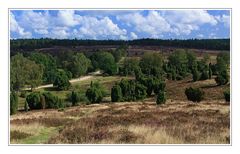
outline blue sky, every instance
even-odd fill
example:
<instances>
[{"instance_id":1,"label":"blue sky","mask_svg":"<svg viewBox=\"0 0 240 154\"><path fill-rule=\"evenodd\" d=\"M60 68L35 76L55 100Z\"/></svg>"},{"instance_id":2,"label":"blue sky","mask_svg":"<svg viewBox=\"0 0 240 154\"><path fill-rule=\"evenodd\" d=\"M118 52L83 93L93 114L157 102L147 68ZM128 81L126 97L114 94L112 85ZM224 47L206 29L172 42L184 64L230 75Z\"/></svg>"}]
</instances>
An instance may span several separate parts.
<instances>
[{"instance_id":1,"label":"blue sky","mask_svg":"<svg viewBox=\"0 0 240 154\"><path fill-rule=\"evenodd\" d=\"M10 10L10 36L12 39L21 38L54 38L63 39L67 38L74 39L72 38L85 39L117 39L128 40L144 38L172 39L207 38L230 38L230 10L201 10L197 9L195 10Z\"/></svg>"}]
</instances>

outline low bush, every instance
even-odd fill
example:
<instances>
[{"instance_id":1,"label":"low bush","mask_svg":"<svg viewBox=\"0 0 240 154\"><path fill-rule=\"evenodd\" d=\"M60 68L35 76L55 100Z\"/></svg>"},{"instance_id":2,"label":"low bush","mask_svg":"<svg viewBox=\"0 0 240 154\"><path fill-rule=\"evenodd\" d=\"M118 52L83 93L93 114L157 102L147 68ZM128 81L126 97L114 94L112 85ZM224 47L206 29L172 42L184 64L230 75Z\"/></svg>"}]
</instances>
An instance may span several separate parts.
<instances>
[{"instance_id":1,"label":"low bush","mask_svg":"<svg viewBox=\"0 0 240 154\"><path fill-rule=\"evenodd\" d=\"M154 93L157 94L160 92L165 91L166 83L163 81L156 81L154 84Z\"/></svg>"},{"instance_id":2,"label":"low bush","mask_svg":"<svg viewBox=\"0 0 240 154\"><path fill-rule=\"evenodd\" d=\"M224 97L227 102L230 102L230 89L229 89L225 91L224 92Z\"/></svg>"},{"instance_id":3,"label":"low bush","mask_svg":"<svg viewBox=\"0 0 240 154\"><path fill-rule=\"evenodd\" d=\"M199 71L195 69L195 71L194 69L192 75L193 79L194 83L195 82L199 80L201 75L200 76L200 72Z\"/></svg>"},{"instance_id":4,"label":"low bush","mask_svg":"<svg viewBox=\"0 0 240 154\"><path fill-rule=\"evenodd\" d=\"M157 96L156 104L158 105L163 104L165 104L166 100L166 96L164 91L160 91Z\"/></svg>"},{"instance_id":5,"label":"low bush","mask_svg":"<svg viewBox=\"0 0 240 154\"><path fill-rule=\"evenodd\" d=\"M209 72L204 70L201 74L200 80L205 80L209 79Z\"/></svg>"},{"instance_id":6,"label":"low bush","mask_svg":"<svg viewBox=\"0 0 240 154\"><path fill-rule=\"evenodd\" d=\"M41 93L39 92L34 92L30 94L29 94L26 99L28 105L31 110L36 109L55 108L54 109L60 108L64 108L65 106L65 105L64 101L56 96L55 97L52 93L48 92Z\"/></svg>"},{"instance_id":7,"label":"low bush","mask_svg":"<svg viewBox=\"0 0 240 154\"><path fill-rule=\"evenodd\" d=\"M190 87L191 88L186 88L185 93L188 99L189 100L195 102L201 102L199 101L203 100L204 92L202 91L198 88L194 88Z\"/></svg>"},{"instance_id":8,"label":"low bush","mask_svg":"<svg viewBox=\"0 0 240 154\"><path fill-rule=\"evenodd\" d=\"M135 99L137 100L141 100L145 98L146 98L147 92L146 94L146 90L147 88L143 85L139 83L136 83L135 86Z\"/></svg>"},{"instance_id":9,"label":"low bush","mask_svg":"<svg viewBox=\"0 0 240 154\"><path fill-rule=\"evenodd\" d=\"M223 85L227 84L229 80L229 76L226 70L221 72L220 72L215 79L216 83L219 85Z\"/></svg>"},{"instance_id":10,"label":"low bush","mask_svg":"<svg viewBox=\"0 0 240 154\"><path fill-rule=\"evenodd\" d=\"M38 92L33 92L29 94L26 98L26 100L30 109L43 109L43 107L40 100L41 100L41 94Z\"/></svg>"}]
</instances>

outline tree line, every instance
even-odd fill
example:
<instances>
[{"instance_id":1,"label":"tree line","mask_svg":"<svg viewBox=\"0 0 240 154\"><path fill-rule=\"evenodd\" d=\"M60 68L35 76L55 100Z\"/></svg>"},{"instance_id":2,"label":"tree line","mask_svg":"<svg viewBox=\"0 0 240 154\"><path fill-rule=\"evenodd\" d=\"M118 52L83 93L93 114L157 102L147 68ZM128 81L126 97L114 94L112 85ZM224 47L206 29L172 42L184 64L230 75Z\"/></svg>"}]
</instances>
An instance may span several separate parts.
<instances>
[{"instance_id":1,"label":"tree line","mask_svg":"<svg viewBox=\"0 0 240 154\"><path fill-rule=\"evenodd\" d=\"M167 47L186 48L206 49L211 50L230 50L230 39L188 39L184 40L176 39L169 39L165 40L161 39L153 39L145 38L147 39L127 40L89 40L67 39L58 39L43 38L39 39L11 39L10 42L10 48L11 52L16 51L31 51L35 49L46 48L57 46L62 46L66 47L73 46L85 46L104 45L127 46L131 45L148 46L163 46Z\"/></svg>"}]
</instances>

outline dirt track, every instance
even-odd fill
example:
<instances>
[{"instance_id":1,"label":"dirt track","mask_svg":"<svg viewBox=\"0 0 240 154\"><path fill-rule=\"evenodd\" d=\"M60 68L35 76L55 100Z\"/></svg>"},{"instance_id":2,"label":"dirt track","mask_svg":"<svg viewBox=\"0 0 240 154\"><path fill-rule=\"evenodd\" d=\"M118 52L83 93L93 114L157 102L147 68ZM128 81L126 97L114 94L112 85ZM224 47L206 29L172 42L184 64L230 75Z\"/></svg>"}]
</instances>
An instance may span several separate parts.
<instances>
[{"instance_id":1,"label":"dirt track","mask_svg":"<svg viewBox=\"0 0 240 154\"><path fill-rule=\"evenodd\" d=\"M86 76L81 77L69 80L70 84L71 83L77 82L89 79L95 76L96 75L102 74L99 72L101 71L98 71L94 72ZM42 85L35 88L35 89L39 89L53 87L53 84L48 84L46 85ZM22 90L31 90L31 88L25 88Z\"/></svg>"}]
</instances>

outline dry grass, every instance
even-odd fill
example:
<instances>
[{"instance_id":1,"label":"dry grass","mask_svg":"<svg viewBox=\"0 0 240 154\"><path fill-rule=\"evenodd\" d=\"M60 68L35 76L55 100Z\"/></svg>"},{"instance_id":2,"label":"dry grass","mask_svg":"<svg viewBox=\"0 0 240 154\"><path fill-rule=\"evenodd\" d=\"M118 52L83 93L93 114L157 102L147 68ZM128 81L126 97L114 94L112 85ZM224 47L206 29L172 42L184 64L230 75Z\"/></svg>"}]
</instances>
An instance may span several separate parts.
<instances>
[{"instance_id":1,"label":"dry grass","mask_svg":"<svg viewBox=\"0 0 240 154\"><path fill-rule=\"evenodd\" d=\"M31 134L34 133L38 133L37 130L42 130L39 128L60 128L57 134L49 136L48 140L44 143L54 144L63 143L79 144L83 143L87 144L91 143L96 144L177 144L229 144L229 127L230 129L229 105L222 101L204 101L198 104L193 103L186 101L174 101L168 100L166 104L157 107L154 102L149 101L141 102L133 102L106 104L82 105L83 106L69 108L62 112L58 112L54 110L49 110L29 112L26 114L15 115L11 117L11 131L20 131ZM17 143L21 143L20 139Z\"/></svg>"},{"instance_id":2,"label":"dry grass","mask_svg":"<svg viewBox=\"0 0 240 154\"><path fill-rule=\"evenodd\" d=\"M11 143L25 143L74 144L163 144L230 144L230 113L229 104L224 101L223 96L223 91L230 85L220 86L216 86L214 79L195 82L191 82L191 78L187 78L181 81L167 81L167 87L166 87L168 99L165 105L157 106L154 97L146 99L140 102L105 103L88 105L83 105L67 108L61 112L52 109L37 111L21 112L11 116ZM199 103L193 103L188 101L184 93L185 89L190 86L202 88L205 92L205 100Z\"/></svg>"},{"instance_id":3,"label":"dry grass","mask_svg":"<svg viewBox=\"0 0 240 154\"><path fill-rule=\"evenodd\" d=\"M185 89L191 86L191 87L200 88L205 92L205 100L219 100L224 99L224 97L223 92L227 89L228 89L230 85L229 84L221 86L217 86L217 85L214 78L216 77L214 75L213 79L204 80L202 81L192 82L192 78L190 77L187 78L183 80L177 81L168 80L166 83L166 89L168 98L174 100L187 100L187 98L185 94Z\"/></svg>"}]
</instances>

